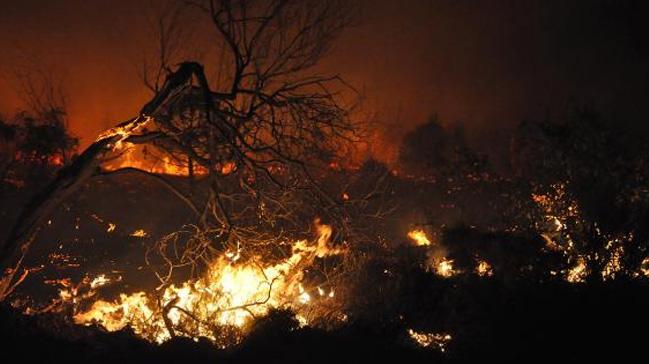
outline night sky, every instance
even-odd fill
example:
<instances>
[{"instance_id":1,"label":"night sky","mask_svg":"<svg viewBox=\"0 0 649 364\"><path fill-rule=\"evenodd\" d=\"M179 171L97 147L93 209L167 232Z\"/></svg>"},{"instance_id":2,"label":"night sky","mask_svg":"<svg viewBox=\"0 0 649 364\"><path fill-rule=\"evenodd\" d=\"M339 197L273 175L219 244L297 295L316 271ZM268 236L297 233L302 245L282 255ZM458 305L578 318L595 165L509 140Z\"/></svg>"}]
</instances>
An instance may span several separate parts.
<instances>
[{"instance_id":1,"label":"night sky","mask_svg":"<svg viewBox=\"0 0 649 364\"><path fill-rule=\"evenodd\" d=\"M321 69L341 74L367 96L365 108L374 112L384 131L388 131L390 144L376 152L386 158L393 157L398 138L435 112L444 123L465 126L474 142L480 146L490 145L484 135L492 135L491 131L510 127L525 119L559 118L572 105L588 106L600 111L609 120L630 129L645 131L644 115L649 101L648 42L640 35L649 30L646 22L649 6L645 1L546 1L524 0L499 1L422 0L362 0L359 23L345 33ZM151 1L139 0L3 0L0 13L0 111L7 116L21 107L11 80L11 68L18 64L35 63L65 77L68 91L71 128L86 146L103 128L134 115L150 95L136 75L135 70L145 30L144 13Z\"/></svg>"}]
</instances>

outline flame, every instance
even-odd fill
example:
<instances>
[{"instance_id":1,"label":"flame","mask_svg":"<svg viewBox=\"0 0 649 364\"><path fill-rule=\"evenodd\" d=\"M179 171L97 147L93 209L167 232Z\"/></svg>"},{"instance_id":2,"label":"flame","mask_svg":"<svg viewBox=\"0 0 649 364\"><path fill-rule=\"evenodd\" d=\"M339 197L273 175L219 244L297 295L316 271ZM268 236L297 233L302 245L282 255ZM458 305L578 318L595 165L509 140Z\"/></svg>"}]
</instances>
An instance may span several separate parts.
<instances>
[{"instance_id":1,"label":"flame","mask_svg":"<svg viewBox=\"0 0 649 364\"><path fill-rule=\"evenodd\" d=\"M418 229L408 232L407 236L412 240L414 241L417 246L427 246L432 244L431 240L427 237L426 233L421 229Z\"/></svg>"},{"instance_id":2,"label":"flame","mask_svg":"<svg viewBox=\"0 0 649 364\"><path fill-rule=\"evenodd\" d=\"M56 155L51 155L47 157L47 163L50 165L59 167L64 165L65 163L65 161L62 155L58 154L54 154Z\"/></svg>"},{"instance_id":3,"label":"flame","mask_svg":"<svg viewBox=\"0 0 649 364\"><path fill-rule=\"evenodd\" d=\"M118 137L118 138L112 146L114 150L118 150L122 148L126 145L130 145L132 144L124 141L139 129L143 127L154 119L150 117L145 115L140 115L132 120L123 124L107 130L101 133L96 140L98 142L109 138Z\"/></svg>"},{"instance_id":4,"label":"flame","mask_svg":"<svg viewBox=\"0 0 649 364\"><path fill-rule=\"evenodd\" d=\"M644 275L645 277L649 277L649 257L645 257L641 263L640 270L640 274Z\"/></svg>"},{"instance_id":5,"label":"flame","mask_svg":"<svg viewBox=\"0 0 649 364\"><path fill-rule=\"evenodd\" d=\"M484 277L489 277L493 275L493 271L491 265L486 261L482 260L481 262L480 260L476 268L476 272L479 276Z\"/></svg>"},{"instance_id":6,"label":"flame","mask_svg":"<svg viewBox=\"0 0 649 364\"><path fill-rule=\"evenodd\" d=\"M106 274L101 274L93 279L90 284L90 287L93 289L103 286L109 283L110 281L111 280L104 275Z\"/></svg>"},{"instance_id":7,"label":"flame","mask_svg":"<svg viewBox=\"0 0 649 364\"><path fill-rule=\"evenodd\" d=\"M436 274L443 277L448 278L454 276L457 272L455 271L453 266L454 260L445 258L443 258L437 262L435 269Z\"/></svg>"},{"instance_id":8,"label":"flame","mask_svg":"<svg viewBox=\"0 0 649 364\"><path fill-rule=\"evenodd\" d=\"M614 279L618 273L620 273L623 269L623 265L622 261L624 254L624 247L621 245L617 245L621 241L618 239L613 239L607 244L606 249L610 251L610 255L609 259L601 271L601 275L604 280L610 279Z\"/></svg>"},{"instance_id":9,"label":"flame","mask_svg":"<svg viewBox=\"0 0 649 364\"><path fill-rule=\"evenodd\" d=\"M584 282L588 274L588 271L586 261L583 257L579 257L575 266L571 268L568 272L566 276L566 280L571 283L580 283Z\"/></svg>"},{"instance_id":10,"label":"flame","mask_svg":"<svg viewBox=\"0 0 649 364\"><path fill-rule=\"evenodd\" d=\"M148 236L148 235L145 230L141 229L138 229L131 233L130 236L135 237L143 238Z\"/></svg>"},{"instance_id":11,"label":"flame","mask_svg":"<svg viewBox=\"0 0 649 364\"><path fill-rule=\"evenodd\" d=\"M299 302L303 304L307 304L311 299L311 296L306 292L301 284L298 284L298 290L300 294L299 294L298 298Z\"/></svg>"},{"instance_id":12,"label":"flame","mask_svg":"<svg viewBox=\"0 0 649 364\"><path fill-rule=\"evenodd\" d=\"M337 255L345 252L346 250L343 248L334 247L330 246L331 239L332 233L332 229L330 225L322 224L320 218L316 218L314 221L314 225L318 236L317 243L317 247L315 253L317 257L321 258L330 255Z\"/></svg>"},{"instance_id":13,"label":"flame","mask_svg":"<svg viewBox=\"0 0 649 364\"><path fill-rule=\"evenodd\" d=\"M452 340L452 336L450 334L438 333L423 333L417 332L412 329L408 329L408 334L413 341L418 345L422 347L433 347L437 349L442 352L445 352L447 344Z\"/></svg>"},{"instance_id":14,"label":"flame","mask_svg":"<svg viewBox=\"0 0 649 364\"><path fill-rule=\"evenodd\" d=\"M228 175L236 170L236 165L234 162L230 161L224 163L223 164L220 169L221 174L226 175Z\"/></svg>"},{"instance_id":15,"label":"flame","mask_svg":"<svg viewBox=\"0 0 649 364\"><path fill-rule=\"evenodd\" d=\"M130 146L121 148L122 152L120 156L114 160L105 164L103 168L108 171L113 171L125 168L133 168L142 170L150 173L177 176L190 176L187 160L173 160L169 155L154 156L144 151L141 146L128 145ZM234 171L235 167L234 163L228 162L218 169L224 174L228 174ZM204 167L193 165L193 175L204 175L208 173Z\"/></svg>"},{"instance_id":16,"label":"flame","mask_svg":"<svg viewBox=\"0 0 649 364\"><path fill-rule=\"evenodd\" d=\"M161 343L171 338L173 334L196 338L205 337L222 344L225 338L220 336L218 328L233 327L243 331L254 318L265 315L271 308L290 308L297 312L301 323L308 324L308 317L300 313L300 308L321 300L334 299L333 288L327 293L320 287L311 293L303 279L303 274L315 257L342 254L343 250L330 248L328 242L331 236L331 227L316 220L319 234L315 245L301 239L292 243L292 254L286 259L276 264L265 265L254 258L244 262L233 260L229 251L214 260L201 278L184 282L178 286L170 285L160 294L138 292L131 294L122 293L116 301L96 300L87 311L77 313L74 317L75 323L87 325L97 322L109 331L117 331L129 325L138 335L153 342ZM322 292L317 297L314 292Z\"/></svg>"}]
</instances>

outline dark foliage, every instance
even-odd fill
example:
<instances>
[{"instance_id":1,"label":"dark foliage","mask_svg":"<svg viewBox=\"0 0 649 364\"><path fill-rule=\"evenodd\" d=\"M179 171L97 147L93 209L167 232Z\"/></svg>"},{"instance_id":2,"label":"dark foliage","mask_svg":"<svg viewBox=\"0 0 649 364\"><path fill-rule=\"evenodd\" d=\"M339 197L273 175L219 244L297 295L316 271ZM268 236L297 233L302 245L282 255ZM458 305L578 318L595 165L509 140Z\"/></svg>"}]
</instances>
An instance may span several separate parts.
<instances>
[{"instance_id":1,"label":"dark foliage","mask_svg":"<svg viewBox=\"0 0 649 364\"><path fill-rule=\"evenodd\" d=\"M63 110L55 108L36 113L21 112L15 115L11 122L0 119L0 186L4 187L8 184L21 187L27 184L41 184L52 176L61 167L71 161L78 146L79 142L78 138L72 136L67 127L66 115Z\"/></svg>"}]
</instances>

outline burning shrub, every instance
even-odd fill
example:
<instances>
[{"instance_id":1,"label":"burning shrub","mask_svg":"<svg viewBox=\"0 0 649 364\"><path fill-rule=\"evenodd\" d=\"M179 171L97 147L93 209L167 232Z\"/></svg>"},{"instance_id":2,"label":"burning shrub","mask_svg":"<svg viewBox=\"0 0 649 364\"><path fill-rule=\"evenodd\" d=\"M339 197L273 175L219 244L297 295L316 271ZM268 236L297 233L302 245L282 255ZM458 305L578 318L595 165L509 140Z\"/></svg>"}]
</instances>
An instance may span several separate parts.
<instances>
[{"instance_id":1,"label":"burning shrub","mask_svg":"<svg viewBox=\"0 0 649 364\"><path fill-rule=\"evenodd\" d=\"M340 276L341 272L320 271L328 275L314 275L308 273L325 267L318 263L330 257L346 254L346 250L331 246L331 226L318 225L319 236L313 241L300 240L292 242L289 256L271 263L265 257L258 255L252 245L250 253L243 247L235 252L227 251L216 255L202 248L196 256L195 243L184 244L182 250L179 245L168 246L170 237L164 237L158 244L158 252L165 262L163 274L155 272L161 283L158 292L126 294L122 293L116 301L95 300L87 310L79 306L84 298L76 294L61 294L64 299L80 309L74 316L75 323L83 324L99 323L109 331L120 330L128 325L135 333L151 341L161 343L175 336L186 336L191 338L206 337L220 346L231 345L238 342L249 329L253 319L267 315L271 309L292 309L301 325L314 322L324 315L329 319L341 314L336 291L341 281L331 272ZM176 284L175 270L201 262L208 262L204 270L197 266L191 267L202 272L198 277ZM206 243L207 239L203 232L197 230L187 240ZM168 256L170 252L186 252L181 256ZM176 235L172 233L174 244L178 242ZM93 294L85 297L93 302ZM96 283L91 289L101 286ZM177 258L180 263L174 263Z\"/></svg>"}]
</instances>

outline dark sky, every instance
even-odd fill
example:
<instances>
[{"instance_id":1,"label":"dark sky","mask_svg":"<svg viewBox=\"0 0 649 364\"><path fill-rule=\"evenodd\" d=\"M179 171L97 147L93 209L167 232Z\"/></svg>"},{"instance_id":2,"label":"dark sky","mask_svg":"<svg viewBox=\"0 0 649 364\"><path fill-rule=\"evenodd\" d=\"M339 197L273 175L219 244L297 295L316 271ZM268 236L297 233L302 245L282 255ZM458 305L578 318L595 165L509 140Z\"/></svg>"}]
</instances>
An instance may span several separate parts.
<instances>
[{"instance_id":1,"label":"dark sky","mask_svg":"<svg viewBox=\"0 0 649 364\"><path fill-rule=\"evenodd\" d=\"M445 123L464 126L478 143L485 131L510 127L524 119L538 119L562 115L571 103L593 107L618 124L645 131L643 121L649 98L648 42L641 36L647 30L648 6L646 1L567 1L533 0L490 1L462 0L360 0L361 10L359 24L343 35L324 68L341 74L366 94L367 104L393 140L436 113ZM142 13L149 0L4 0L0 12L0 71L6 75L13 66L28 59L65 76L70 102L71 129L87 144L105 127L133 115L149 95L136 76L135 66L144 29ZM9 77L0 79L0 112L10 113L20 106ZM381 148L380 154L394 155L396 142L389 148Z\"/></svg>"}]
</instances>

